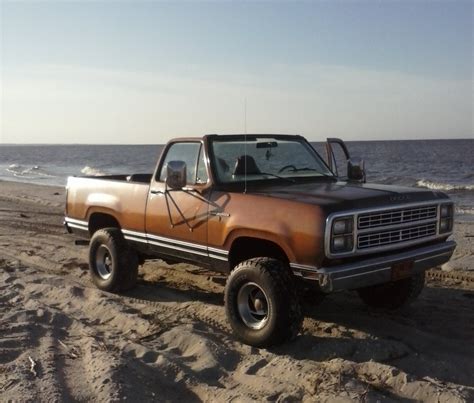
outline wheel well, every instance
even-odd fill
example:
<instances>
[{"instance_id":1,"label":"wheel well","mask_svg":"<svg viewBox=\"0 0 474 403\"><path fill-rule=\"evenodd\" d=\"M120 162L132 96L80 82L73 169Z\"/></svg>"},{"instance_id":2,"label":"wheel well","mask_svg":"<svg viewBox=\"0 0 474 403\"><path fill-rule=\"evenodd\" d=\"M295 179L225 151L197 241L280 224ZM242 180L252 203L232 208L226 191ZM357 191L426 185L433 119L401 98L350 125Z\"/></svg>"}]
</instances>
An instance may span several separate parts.
<instances>
[{"instance_id":1,"label":"wheel well","mask_svg":"<svg viewBox=\"0 0 474 403\"><path fill-rule=\"evenodd\" d=\"M118 221L112 216L108 214L102 213L93 213L89 219L89 233L91 236L97 231L103 228L110 228L108 227L120 228Z\"/></svg>"},{"instance_id":2,"label":"wheel well","mask_svg":"<svg viewBox=\"0 0 474 403\"><path fill-rule=\"evenodd\" d=\"M288 264L289 260L284 251L275 242L249 237L242 237L235 240L232 244L229 254L229 261L231 268L233 268L240 263L246 260L257 257L268 257L277 259Z\"/></svg>"}]
</instances>

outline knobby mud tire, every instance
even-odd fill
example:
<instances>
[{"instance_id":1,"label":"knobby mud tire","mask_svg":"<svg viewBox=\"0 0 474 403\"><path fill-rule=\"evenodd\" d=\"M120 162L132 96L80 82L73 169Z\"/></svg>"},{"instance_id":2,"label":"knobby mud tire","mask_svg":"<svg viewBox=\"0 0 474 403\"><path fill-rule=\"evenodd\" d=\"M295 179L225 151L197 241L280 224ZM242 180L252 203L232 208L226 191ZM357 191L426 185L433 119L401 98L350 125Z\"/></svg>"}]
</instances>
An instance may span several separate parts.
<instances>
[{"instance_id":1,"label":"knobby mud tire","mask_svg":"<svg viewBox=\"0 0 474 403\"><path fill-rule=\"evenodd\" d=\"M93 283L100 289L105 291L114 292L125 291L135 286L137 281L138 273L139 260L136 252L129 247L119 228L105 228L94 233L90 242L89 251L89 269ZM97 254L99 249L102 245L106 247L110 254L111 265L110 276L105 279L99 273L97 265Z\"/></svg>"},{"instance_id":2,"label":"knobby mud tire","mask_svg":"<svg viewBox=\"0 0 474 403\"><path fill-rule=\"evenodd\" d=\"M236 337L246 344L258 347L268 347L280 344L295 338L301 329L303 318L301 307L294 282L288 266L284 263L278 260L270 258L255 258L240 263L232 272L227 281L225 289L225 306L227 318ZM246 325L239 312L238 305L238 294L240 289L248 283L255 283L264 291L268 302L267 323L260 329L254 329Z\"/></svg>"}]
</instances>

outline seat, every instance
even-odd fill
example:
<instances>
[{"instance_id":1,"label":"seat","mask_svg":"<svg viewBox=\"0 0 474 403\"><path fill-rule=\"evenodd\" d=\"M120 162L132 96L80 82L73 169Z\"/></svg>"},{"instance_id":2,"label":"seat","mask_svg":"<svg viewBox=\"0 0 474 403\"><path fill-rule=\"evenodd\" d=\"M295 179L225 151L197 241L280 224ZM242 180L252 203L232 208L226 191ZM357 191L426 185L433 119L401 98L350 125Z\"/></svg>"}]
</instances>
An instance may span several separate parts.
<instances>
[{"instance_id":1,"label":"seat","mask_svg":"<svg viewBox=\"0 0 474 403\"><path fill-rule=\"evenodd\" d=\"M253 175L260 174L261 172L256 163L253 157L249 155L243 155L237 158L234 170L233 175Z\"/></svg>"}]
</instances>

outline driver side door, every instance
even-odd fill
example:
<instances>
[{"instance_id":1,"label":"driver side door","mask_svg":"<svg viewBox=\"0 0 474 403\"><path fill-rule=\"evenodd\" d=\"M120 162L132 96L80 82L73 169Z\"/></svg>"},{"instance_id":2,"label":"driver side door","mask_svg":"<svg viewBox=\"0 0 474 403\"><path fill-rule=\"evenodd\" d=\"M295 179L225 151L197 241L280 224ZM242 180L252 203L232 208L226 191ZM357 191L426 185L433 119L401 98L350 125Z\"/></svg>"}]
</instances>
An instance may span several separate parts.
<instances>
[{"instance_id":1,"label":"driver side door","mask_svg":"<svg viewBox=\"0 0 474 403\"><path fill-rule=\"evenodd\" d=\"M176 257L181 260L206 261L208 256L207 245L207 233L210 186L203 143L197 141L174 142L167 146L160 164L151 183L146 212L146 228L148 243L155 253ZM166 185L167 164L171 161L182 161L186 163L186 187L182 189L169 189Z\"/></svg>"}]
</instances>

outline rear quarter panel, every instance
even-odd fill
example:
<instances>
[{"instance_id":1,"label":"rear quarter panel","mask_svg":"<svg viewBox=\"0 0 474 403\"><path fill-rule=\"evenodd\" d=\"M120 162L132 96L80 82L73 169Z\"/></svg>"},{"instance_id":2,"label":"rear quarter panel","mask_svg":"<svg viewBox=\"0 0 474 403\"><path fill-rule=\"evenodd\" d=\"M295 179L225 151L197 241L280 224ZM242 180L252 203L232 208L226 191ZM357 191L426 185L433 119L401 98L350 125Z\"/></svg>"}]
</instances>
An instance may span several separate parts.
<instances>
[{"instance_id":1,"label":"rear quarter panel","mask_svg":"<svg viewBox=\"0 0 474 403\"><path fill-rule=\"evenodd\" d=\"M82 177L69 177L67 185L67 201L66 214L70 218L87 221L93 213L104 213L113 216L119 223L122 228L143 232L145 228L145 210L149 189L149 185L141 183L128 182L124 181Z\"/></svg>"}]
</instances>

